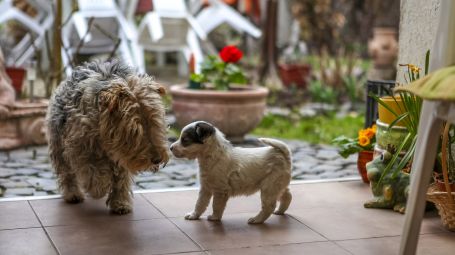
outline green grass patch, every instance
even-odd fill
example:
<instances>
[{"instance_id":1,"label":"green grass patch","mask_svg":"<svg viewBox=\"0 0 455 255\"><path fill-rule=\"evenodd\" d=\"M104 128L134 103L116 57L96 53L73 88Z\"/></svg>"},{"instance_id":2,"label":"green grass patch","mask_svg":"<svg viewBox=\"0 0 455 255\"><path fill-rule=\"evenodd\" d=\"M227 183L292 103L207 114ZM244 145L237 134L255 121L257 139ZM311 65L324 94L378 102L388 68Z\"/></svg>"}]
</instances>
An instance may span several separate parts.
<instances>
[{"instance_id":1,"label":"green grass patch","mask_svg":"<svg viewBox=\"0 0 455 255\"><path fill-rule=\"evenodd\" d=\"M254 135L262 137L274 137L278 138L303 140L315 144L331 144L332 140L340 135L344 135L350 137L356 137L358 134L358 130L362 129L364 124L364 118L363 114L359 115L351 115L340 118L338 118L333 114L329 114L327 115L319 115L314 117L304 118L294 121L284 117L269 115L265 116L261 123L253 132Z\"/></svg>"}]
</instances>

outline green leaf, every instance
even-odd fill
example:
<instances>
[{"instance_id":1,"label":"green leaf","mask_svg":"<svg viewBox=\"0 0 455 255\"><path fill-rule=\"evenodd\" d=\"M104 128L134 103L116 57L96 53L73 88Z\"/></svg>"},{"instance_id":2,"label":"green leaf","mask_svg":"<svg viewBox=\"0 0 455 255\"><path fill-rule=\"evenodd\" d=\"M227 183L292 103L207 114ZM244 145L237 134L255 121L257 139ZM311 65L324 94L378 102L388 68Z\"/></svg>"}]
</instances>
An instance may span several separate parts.
<instances>
[{"instance_id":1,"label":"green leaf","mask_svg":"<svg viewBox=\"0 0 455 255\"><path fill-rule=\"evenodd\" d=\"M428 74L429 70L430 53L430 50L427 50L425 60L425 71L424 69L425 76Z\"/></svg>"},{"instance_id":2,"label":"green leaf","mask_svg":"<svg viewBox=\"0 0 455 255\"><path fill-rule=\"evenodd\" d=\"M388 132L391 131L391 130L396 124L404 119L409 116L409 112L406 112L400 115L392 121L387 129Z\"/></svg>"},{"instance_id":3,"label":"green leaf","mask_svg":"<svg viewBox=\"0 0 455 255\"><path fill-rule=\"evenodd\" d=\"M378 180L378 185L382 182L383 178L387 175L392 168L396 162L400 154L400 153L407 144L408 142L413 136L411 133L408 133L407 135L398 147L397 151L393 156L386 166L381 176L379 182Z\"/></svg>"},{"instance_id":4,"label":"green leaf","mask_svg":"<svg viewBox=\"0 0 455 255\"><path fill-rule=\"evenodd\" d=\"M414 154L416 146L417 136L414 136L414 137L411 142L411 144L408 149L404 156L399 163L392 175L392 178L395 178L409 162L412 158Z\"/></svg>"},{"instance_id":5,"label":"green leaf","mask_svg":"<svg viewBox=\"0 0 455 255\"><path fill-rule=\"evenodd\" d=\"M190 80L196 82L200 83L205 82L206 82L206 79L204 75L202 74L198 74L194 73L190 75Z\"/></svg>"}]
</instances>

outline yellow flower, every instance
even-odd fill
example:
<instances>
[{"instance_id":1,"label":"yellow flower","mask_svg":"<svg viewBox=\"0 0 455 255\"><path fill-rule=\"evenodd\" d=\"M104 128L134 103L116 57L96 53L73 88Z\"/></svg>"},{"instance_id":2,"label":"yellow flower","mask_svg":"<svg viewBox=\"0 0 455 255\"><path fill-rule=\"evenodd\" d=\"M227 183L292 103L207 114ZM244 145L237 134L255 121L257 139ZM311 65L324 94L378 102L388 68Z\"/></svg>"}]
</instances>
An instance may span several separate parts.
<instances>
[{"instance_id":1,"label":"yellow flower","mask_svg":"<svg viewBox=\"0 0 455 255\"><path fill-rule=\"evenodd\" d=\"M358 141L359 139L359 145L364 147L369 145L370 143L370 138L366 136L359 136Z\"/></svg>"},{"instance_id":2,"label":"yellow flower","mask_svg":"<svg viewBox=\"0 0 455 255\"><path fill-rule=\"evenodd\" d=\"M377 130L377 127L375 123L374 125L372 125L371 129L372 129L375 134Z\"/></svg>"},{"instance_id":3,"label":"yellow flower","mask_svg":"<svg viewBox=\"0 0 455 255\"><path fill-rule=\"evenodd\" d=\"M407 66L410 71L415 74L419 73L421 69L422 68L417 67L416 65L410 64L400 64L400 66Z\"/></svg>"},{"instance_id":4,"label":"yellow flower","mask_svg":"<svg viewBox=\"0 0 455 255\"><path fill-rule=\"evenodd\" d=\"M371 128L369 128L365 130L364 135L368 137L370 139L372 139L375 135L375 131Z\"/></svg>"},{"instance_id":5,"label":"yellow flower","mask_svg":"<svg viewBox=\"0 0 455 255\"><path fill-rule=\"evenodd\" d=\"M411 70L413 73L418 74L420 71L422 69L414 66Z\"/></svg>"}]
</instances>

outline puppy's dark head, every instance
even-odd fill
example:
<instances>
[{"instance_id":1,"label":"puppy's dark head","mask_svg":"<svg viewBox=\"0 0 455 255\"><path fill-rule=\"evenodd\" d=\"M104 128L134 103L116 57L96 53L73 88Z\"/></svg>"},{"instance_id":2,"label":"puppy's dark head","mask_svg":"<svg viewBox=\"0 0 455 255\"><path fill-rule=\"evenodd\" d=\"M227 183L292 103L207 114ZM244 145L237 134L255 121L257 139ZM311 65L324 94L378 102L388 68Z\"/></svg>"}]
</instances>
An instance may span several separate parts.
<instances>
[{"instance_id":1,"label":"puppy's dark head","mask_svg":"<svg viewBox=\"0 0 455 255\"><path fill-rule=\"evenodd\" d=\"M180 136L179 140L172 144L170 148L173 154L177 157L182 157L190 159L196 158L199 152L205 147L206 143L211 137L215 135L216 131L215 127L209 123L202 121L198 121L189 124L183 128Z\"/></svg>"}]
</instances>

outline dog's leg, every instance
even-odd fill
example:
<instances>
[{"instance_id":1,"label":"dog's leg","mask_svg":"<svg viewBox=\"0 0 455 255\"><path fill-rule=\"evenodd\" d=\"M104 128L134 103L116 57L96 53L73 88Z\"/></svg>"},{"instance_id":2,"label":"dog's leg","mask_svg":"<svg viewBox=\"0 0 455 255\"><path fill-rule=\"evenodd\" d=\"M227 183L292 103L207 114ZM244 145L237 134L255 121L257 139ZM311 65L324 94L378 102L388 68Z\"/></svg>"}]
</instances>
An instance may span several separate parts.
<instances>
[{"instance_id":1,"label":"dog's leg","mask_svg":"<svg viewBox=\"0 0 455 255\"><path fill-rule=\"evenodd\" d=\"M217 221L221 220L223 213L225 209L228 198L229 198L227 194L223 193L214 193L213 198L213 211L212 215L208 216L208 220L213 221Z\"/></svg>"},{"instance_id":2,"label":"dog's leg","mask_svg":"<svg viewBox=\"0 0 455 255\"><path fill-rule=\"evenodd\" d=\"M292 198L292 196L289 190L289 188L286 188L286 189L281 196L279 200L280 202L279 208L274 212L274 214L279 215L283 215L288 208L291 202Z\"/></svg>"},{"instance_id":3,"label":"dog's leg","mask_svg":"<svg viewBox=\"0 0 455 255\"><path fill-rule=\"evenodd\" d=\"M268 186L265 188L261 189L261 198L262 208L260 212L254 217L249 219L248 222L250 224L259 224L263 223L266 219L268 219L273 212L276 206L277 197L275 188L274 187L270 188Z\"/></svg>"},{"instance_id":4,"label":"dog's leg","mask_svg":"<svg viewBox=\"0 0 455 255\"><path fill-rule=\"evenodd\" d=\"M84 198L84 195L79 186L76 174L72 173L64 172L61 171L57 173L59 182L59 185L62 192L62 196L65 201L69 203L78 203L83 202Z\"/></svg>"},{"instance_id":5,"label":"dog's leg","mask_svg":"<svg viewBox=\"0 0 455 255\"><path fill-rule=\"evenodd\" d=\"M131 192L130 185L131 185L130 181L130 177L128 171L124 169L118 169L118 174L114 175L113 179L113 183L112 190L106 202L109 206L111 211L116 214L127 214L131 212L132 208L132 203L130 193Z\"/></svg>"},{"instance_id":6,"label":"dog's leg","mask_svg":"<svg viewBox=\"0 0 455 255\"><path fill-rule=\"evenodd\" d=\"M194 211L185 215L185 219L190 220L197 220L205 211L210 201L212 194L211 192L201 187Z\"/></svg>"},{"instance_id":7,"label":"dog's leg","mask_svg":"<svg viewBox=\"0 0 455 255\"><path fill-rule=\"evenodd\" d=\"M69 203L81 203L84 199L84 195L80 188L78 179L76 174L61 156L55 154L52 149L50 155L53 160L53 164L56 174L58 178L59 187L61 191L63 199Z\"/></svg>"}]
</instances>

